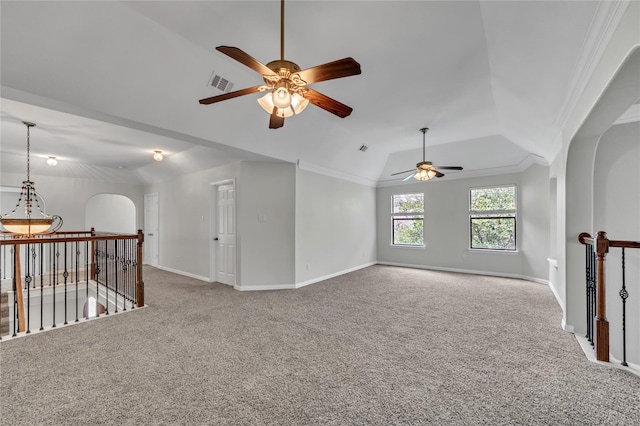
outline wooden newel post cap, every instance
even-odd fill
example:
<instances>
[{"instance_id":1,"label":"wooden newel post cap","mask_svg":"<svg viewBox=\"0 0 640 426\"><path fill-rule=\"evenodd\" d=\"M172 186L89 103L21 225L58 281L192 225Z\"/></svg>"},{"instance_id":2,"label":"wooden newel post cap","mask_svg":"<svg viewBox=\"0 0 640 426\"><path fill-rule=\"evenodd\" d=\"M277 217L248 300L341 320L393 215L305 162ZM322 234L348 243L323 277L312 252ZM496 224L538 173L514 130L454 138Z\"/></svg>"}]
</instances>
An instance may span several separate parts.
<instances>
[{"instance_id":1,"label":"wooden newel post cap","mask_svg":"<svg viewBox=\"0 0 640 426\"><path fill-rule=\"evenodd\" d=\"M599 231L597 232L596 241L596 252L599 254L603 255L609 252L609 240L607 239L607 235L605 231Z\"/></svg>"}]
</instances>

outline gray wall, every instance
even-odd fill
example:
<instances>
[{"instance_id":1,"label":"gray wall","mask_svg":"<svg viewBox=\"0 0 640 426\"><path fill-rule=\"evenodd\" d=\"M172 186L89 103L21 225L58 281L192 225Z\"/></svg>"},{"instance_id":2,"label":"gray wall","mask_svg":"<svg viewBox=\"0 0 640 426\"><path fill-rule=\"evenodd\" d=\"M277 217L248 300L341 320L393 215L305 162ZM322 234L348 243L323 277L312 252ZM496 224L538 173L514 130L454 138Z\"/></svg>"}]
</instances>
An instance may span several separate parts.
<instances>
[{"instance_id":1,"label":"gray wall","mask_svg":"<svg viewBox=\"0 0 640 426\"><path fill-rule=\"evenodd\" d=\"M640 122L612 126L601 138L597 147L594 174L594 231L606 231L609 239L635 241L640 241ZM640 249L625 249L626 285L630 296L627 301L627 356L629 362L640 364L640 318ZM606 258L607 304L607 315L610 325L610 352L616 359L622 360L622 303L618 294L622 284L621 249L611 248Z\"/></svg>"},{"instance_id":2,"label":"gray wall","mask_svg":"<svg viewBox=\"0 0 640 426\"><path fill-rule=\"evenodd\" d=\"M291 287L295 284L295 173L296 165L287 163L242 162L240 178L237 188L238 198L237 210L240 257L240 289L276 288L280 286Z\"/></svg>"},{"instance_id":3,"label":"gray wall","mask_svg":"<svg viewBox=\"0 0 640 426\"><path fill-rule=\"evenodd\" d=\"M548 281L549 225L549 188L548 167L533 165L522 173L501 175L469 179L458 179L447 181L429 181L377 188L377 206L378 262L407 265L430 268L478 272L534 279L541 282ZM469 250L469 229L468 206L469 188L505 184L517 184L518 216L517 223L518 253L485 252ZM391 245L390 200L391 194L425 192L425 249L396 247Z\"/></svg>"},{"instance_id":4,"label":"gray wall","mask_svg":"<svg viewBox=\"0 0 640 426\"><path fill-rule=\"evenodd\" d=\"M237 203L237 263L239 267L235 286L241 290L285 288L308 284L339 273L374 263L376 259L375 189L370 187L298 169L291 163L242 162L232 165L199 172L147 187L146 193L158 193L159 203L160 267L204 279L209 280L210 233L208 217L211 205L210 192L211 184L229 179L236 179Z\"/></svg>"},{"instance_id":5,"label":"gray wall","mask_svg":"<svg viewBox=\"0 0 640 426\"><path fill-rule=\"evenodd\" d=\"M225 166L196 172L159 183L147 186L144 190L146 194L158 193L158 209L159 267L191 275L204 280L209 280L210 246L210 232L211 184L227 179L238 179L240 172L240 163L236 163Z\"/></svg>"},{"instance_id":6,"label":"gray wall","mask_svg":"<svg viewBox=\"0 0 640 426\"><path fill-rule=\"evenodd\" d=\"M134 202L127 197L117 194L97 194L89 199L85 208L85 223L91 225L96 231L126 234L134 234L137 232L136 223L136 208Z\"/></svg>"},{"instance_id":7,"label":"gray wall","mask_svg":"<svg viewBox=\"0 0 640 426\"><path fill-rule=\"evenodd\" d=\"M142 229L143 225L144 192L142 184L130 184L114 183L91 179L80 179L63 177L31 175L31 180L35 182L36 189L46 202L46 213L50 215L60 215L64 221L62 231L72 231L89 230L94 224L85 222L85 208L89 200L94 196L100 194L118 194L127 197L135 204L137 229ZM25 175L12 173L2 173L0 177L0 186L8 186L21 187Z\"/></svg>"},{"instance_id":8,"label":"gray wall","mask_svg":"<svg viewBox=\"0 0 640 426\"><path fill-rule=\"evenodd\" d=\"M345 271L368 265L376 261L376 192L374 188L303 170L298 170L296 181L296 283L301 285Z\"/></svg>"},{"instance_id":9,"label":"gray wall","mask_svg":"<svg viewBox=\"0 0 640 426\"><path fill-rule=\"evenodd\" d=\"M249 162L239 162L229 165L197 172L148 186L145 193L158 193L159 211L159 267L205 280L210 280L210 265L212 253L210 245L210 214L212 206L211 184L233 179L236 183L236 219L237 239L236 262L238 266L235 287L246 290L266 288L289 287L294 286L294 241L295 165L287 163ZM264 222L258 220L259 214L267 217Z\"/></svg>"}]
</instances>

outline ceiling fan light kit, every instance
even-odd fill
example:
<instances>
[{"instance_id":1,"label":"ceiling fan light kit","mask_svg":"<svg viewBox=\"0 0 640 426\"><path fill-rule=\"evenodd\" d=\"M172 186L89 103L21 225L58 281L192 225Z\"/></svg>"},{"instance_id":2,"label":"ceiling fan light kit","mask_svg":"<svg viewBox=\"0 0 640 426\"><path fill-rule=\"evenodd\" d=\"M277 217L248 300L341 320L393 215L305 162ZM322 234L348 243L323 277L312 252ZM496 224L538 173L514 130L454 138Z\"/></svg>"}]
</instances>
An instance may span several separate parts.
<instances>
[{"instance_id":1,"label":"ceiling fan light kit","mask_svg":"<svg viewBox=\"0 0 640 426\"><path fill-rule=\"evenodd\" d=\"M346 117L351 114L352 108L306 86L309 84L361 74L360 64L352 58L346 58L303 70L295 63L284 59L284 0L281 0L281 57L264 65L240 49L227 46L217 46L217 50L259 73L263 76L265 85L256 86L199 100L200 104L206 105L241 96L258 92L268 92L256 101L270 116L269 128L275 129L284 126L284 119L301 113L310 103L342 118Z\"/></svg>"}]
</instances>

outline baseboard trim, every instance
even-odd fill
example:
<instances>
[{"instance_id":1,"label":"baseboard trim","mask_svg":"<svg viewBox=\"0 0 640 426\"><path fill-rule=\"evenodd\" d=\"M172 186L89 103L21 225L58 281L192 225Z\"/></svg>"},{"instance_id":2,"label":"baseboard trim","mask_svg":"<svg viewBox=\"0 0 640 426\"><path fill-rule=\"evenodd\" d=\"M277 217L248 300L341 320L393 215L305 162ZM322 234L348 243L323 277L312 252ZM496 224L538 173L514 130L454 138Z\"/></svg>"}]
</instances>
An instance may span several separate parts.
<instances>
[{"instance_id":1,"label":"baseboard trim","mask_svg":"<svg viewBox=\"0 0 640 426\"><path fill-rule=\"evenodd\" d=\"M560 306L563 312L565 312L565 307L564 303L560 297L554 285L550 282L548 282L548 285L556 299L556 300Z\"/></svg>"},{"instance_id":2,"label":"baseboard trim","mask_svg":"<svg viewBox=\"0 0 640 426\"><path fill-rule=\"evenodd\" d=\"M571 325L567 324L565 319L563 318L561 322L561 327L564 331L575 334L574 327Z\"/></svg>"},{"instance_id":3,"label":"baseboard trim","mask_svg":"<svg viewBox=\"0 0 640 426\"><path fill-rule=\"evenodd\" d=\"M239 291L252 291L273 290L283 290L294 289L296 288L294 284L268 284L264 285L236 285L232 288Z\"/></svg>"},{"instance_id":4,"label":"baseboard trim","mask_svg":"<svg viewBox=\"0 0 640 426\"><path fill-rule=\"evenodd\" d=\"M300 288L312 284L336 277L342 275L362 269L377 264L377 262L370 262L350 268L334 273L326 275L309 280L298 283L295 284L295 288Z\"/></svg>"},{"instance_id":5,"label":"baseboard trim","mask_svg":"<svg viewBox=\"0 0 640 426\"><path fill-rule=\"evenodd\" d=\"M378 262L370 262L367 263L326 275L309 280L294 284L279 284L257 285L248 285L234 286L234 289L241 291L250 291L273 290L285 290L296 289L342 275L374 265Z\"/></svg>"},{"instance_id":6,"label":"baseboard trim","mask_svg":"<svg viewBox=\"0 0 640 426\"><path fill-rule=\"evenodd\" d=\"M501 277L519 279L530 281L545 285L550 285L549 281L534 277L531 277L519 274L504 273L487 271L473 270L455 268L423 265L378 261L377 264L383 265L405 267L420 269L460 273L478 275Z\"/></svg>"},{"instance_id":7,"label":"baseboard trim","mask_svg":"<svg viewBox=\"0 0 640 426\"><path fill-rule=\"evenodd\" d=\"M610 353L610 362L598 361L596 357L594 349L585 337L574 334L575 337L582 349L586 358L590 361L594 363L612 368L615 368L627 371L640 377L640 366L635 364L631 363L626 367L621 365L621 361L616 359Z\"/></svg>"},{"instance_id":8,"label":"baseboard trim","mask_svg":"<svg viewBox=\"0 0 640 426\"><path fill-rule=\"evenodd\" d=\"M191 278L193 278L201 281L210 282L210 278L206 277L175 269L163 266L158 266L158 269L173 273Z\"/></svg>"}]
</instances>

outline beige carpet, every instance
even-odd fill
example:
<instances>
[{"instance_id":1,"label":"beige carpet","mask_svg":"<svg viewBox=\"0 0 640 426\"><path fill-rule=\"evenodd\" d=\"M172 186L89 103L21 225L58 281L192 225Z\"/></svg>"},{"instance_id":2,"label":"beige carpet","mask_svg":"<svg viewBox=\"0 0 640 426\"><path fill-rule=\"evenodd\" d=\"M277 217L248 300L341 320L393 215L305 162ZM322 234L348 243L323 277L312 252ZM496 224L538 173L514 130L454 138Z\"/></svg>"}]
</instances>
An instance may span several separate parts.
<instances>
[{"instance_id":1,"label":"beige carpet","mask_svg":"<svg viewBox=\"0 0 640 426\"><path fill-rule=\"evenodd\" d=\"M561 311L547 286L525 281L382 266L375 266L296 290L239 292L220 284L211 284L145 267L147 308L0 343L0 424L7 425L163 424L171 425L640 425L640 377L587 361L574 337L560 330Z\"/></svg>"}]
</instances>

